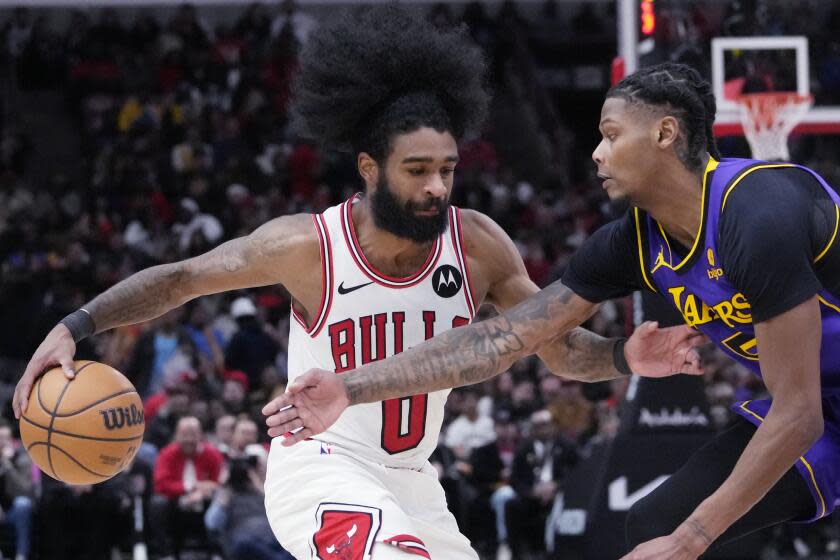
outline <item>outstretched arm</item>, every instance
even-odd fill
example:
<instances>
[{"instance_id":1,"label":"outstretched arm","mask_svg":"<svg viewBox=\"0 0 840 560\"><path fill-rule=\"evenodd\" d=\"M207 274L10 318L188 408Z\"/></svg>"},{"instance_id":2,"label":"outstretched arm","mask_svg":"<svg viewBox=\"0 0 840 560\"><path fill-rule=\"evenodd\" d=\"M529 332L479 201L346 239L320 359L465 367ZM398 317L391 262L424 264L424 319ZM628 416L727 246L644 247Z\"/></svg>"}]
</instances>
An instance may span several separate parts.
<instances>
[{"instance_id":1,"label":"outstretched arm","mask_svg":"<svg viewBox=\"0 0 840 560\"><path fill-rule=\"evenodd\" d=\"M592 314L597 306L579 297L558 281L505 312L491 319L447 331L395 356L368 364L356 370L338 375L321 370L312 370L300 377L288 388L287 393L273 400L264 408L270 435L275 436L301 428L295 435L284 440L284 445L291 445L329 427L347 406L429 392L476 383L490 378L505 370L517 359L533 353L547 340L580 324Z\"/></svg>"},{"instance_id":2,"label":"outstretched arm","mask_svg":"<svg viewBox=\"0 0 840 560\"><path fill-rule=\"evenodd\" d=\"M283 267L302 247L299 241L310 232L312 225L310 216L291 216L274 220L262 226L249 235L228 241L202 255L182 261L152 267L136 273L115 285L84 306L95 324L97 333L122 325L138 323L155 318L199 296L232 290L284 282Z\"/></svg>"},{"instance_id":3,"label":"outstretched arm","mask_svg":"<svg viewBox=\"0 0 840 560\"><path fill-rule=\"evenodd\" d=\"M450 330L387 360L369 364L351 373L342 374L350 403L375 402L397 397L434 391L476 383L490 378L507 369L517 359L535 353L541 344L554 334L565 332L586 320L595 310L597 306L579 297L558 281L499 316L464 327Z\"/></svg>"},{"instance_id":4,"label":"outstretched arm","mask_svg":"<svg viewBox=\"0 0 840 560\"><path fill-rule=\"evenodd\" d=\"M286 282L296 280L287 271L300 269L309 254L318 258L317 239L310 216L299 215L276 219L263 225L248 236L229 241L204 254L184 261L152 267L132 275L96 297L71 317L84 336L104 331L118 326L150 320L198 296L230 290L284 282L291 291L296 290ZM63 368L68 379L73 377L73 358L76 348L74 337L65 323L59 323L50 332L33 355L16 388L13 403L14 412L17 417L25 411L32 385L37 377L48 367L58 365Z\"/></svg>"},{"instance_id":5,"label":"outstretched arm","mask_svg":"<svg viewBox=\"0 0 840 560\"><path fill-rule=\"evenodd\" d=\"M595 333L579 327L567 332L555 333L538 347L536 353L554 374L588 383L619 378L632 372L651 377L660 377L677 373L702 374L699 356L692 348L705 340L701 334L686 326L658 329L657 324L648 322L640 326L628 340L602 337ZM490 218L476 211L462 210L463 232L470 264L475 273L476 282L487 286L487 301L501 311L507 310L539 292L539 288L530 278L520 254L510 237ZM608 252L612 250L596 237L587 252ZM620 274L601 272L622 282ZM633 285L628 282L625 288L632 291ZM621 370L615 366L617 362L622 364Z\"/></svg>"}]
</instances>

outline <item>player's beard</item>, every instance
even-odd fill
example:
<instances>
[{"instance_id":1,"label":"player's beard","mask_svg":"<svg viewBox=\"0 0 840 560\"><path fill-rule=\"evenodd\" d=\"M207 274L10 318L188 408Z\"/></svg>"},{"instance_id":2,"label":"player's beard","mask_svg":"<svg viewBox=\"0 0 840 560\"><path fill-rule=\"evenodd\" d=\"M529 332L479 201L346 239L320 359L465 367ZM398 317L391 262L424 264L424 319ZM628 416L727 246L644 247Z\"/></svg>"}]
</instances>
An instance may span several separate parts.
<instances>
[{"instance_id":1,"label":"player's beard","mask_svg":"<svg viewBox=\"0 0 840 560\"><path fill-rule=\"evenodd\" d=\"M371 207L373 212L374 222L376 226L399 237L408 239L420 243L431 241L446 231L448 224L448 211L449 203L446 198L430 199L421 204L411 201L401 201L390 188L383 175L379 181L376 189L371 197ZM414 212L434 209L438 208L438 213L432 216L418 216Z\"/></svg>"}]
</instances>

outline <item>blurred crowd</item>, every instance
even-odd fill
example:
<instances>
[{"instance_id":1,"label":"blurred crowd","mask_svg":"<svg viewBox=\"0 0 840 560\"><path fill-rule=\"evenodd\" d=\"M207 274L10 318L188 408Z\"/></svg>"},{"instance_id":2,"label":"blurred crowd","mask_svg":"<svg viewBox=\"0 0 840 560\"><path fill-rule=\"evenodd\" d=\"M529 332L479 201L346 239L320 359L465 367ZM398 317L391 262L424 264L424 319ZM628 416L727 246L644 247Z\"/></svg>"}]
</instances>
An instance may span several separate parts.
<instances>
[{"instance_id":1,"label":"blurred crowd","mask_svg":"<svg viewBox=\"0 0 840 560\"><path fill-rule=\"evenodd\" d=\"M320 211L361 189L352 158L322 151L297 136L288 114L289 90L299 50L319 20L289 0L277 5L254 4L212 26L195 6L182 4L164 19L143 11L130 18L112 9L64 14L65 27L50 20L50 13L18 9L7 16L0 39L7 87L0 140L0 406L7 421L0 426L0 549L20 559L111 558L145 542L153 558L185 557L189 550L205 550L229 560L288 559L272 537L261 499L268 445L260 408L285 388L290 300L279 285L201 298L145 324L119 328L80 343L77 358L104 361L129 376L144 399L148 433L131 471L94 487L69 487L41 475L15 443L9 396L39 340L62 317L126 276L149 266L193 256L282 214ZM575 12L552 28L558 5L550 0L536 13L525 16L514 3L422 6L437 26L465 22L490 59L497 98L517 100L521 127L509 130L510 106L494 106L486 129L471 131L463 141L453 203L488 213L513 237L535 282L543 286L559 278L572 252L611 215L588 156L593 146L563 121L563 107L545 106L550 96L539 84L534 45L562 29L597 40L614 29L612 6L581 3L563 8ZM542 528L568 474L593 445L615 437L627 379L591 386L555 377L536 358L521 361L495 379L451 395L440 444L433 458L460 526L484 557L541 558L546 554ZM34 152L32 136L15 124L13 100L41 90L60 92L58 105L44 110L56 118L55 133L77 159L72 169L53 169ZM707 356L707 391L717 427L729 421L728 404L763 392L760 382L716 352ZM586 326L607 337L632 332L633 306L629 299L606 303ZM526 158L498 140L500 135L518 146L536 146ZM71 122L71 136L63 137L61 122Z\"/></svg>"}]
</instances>

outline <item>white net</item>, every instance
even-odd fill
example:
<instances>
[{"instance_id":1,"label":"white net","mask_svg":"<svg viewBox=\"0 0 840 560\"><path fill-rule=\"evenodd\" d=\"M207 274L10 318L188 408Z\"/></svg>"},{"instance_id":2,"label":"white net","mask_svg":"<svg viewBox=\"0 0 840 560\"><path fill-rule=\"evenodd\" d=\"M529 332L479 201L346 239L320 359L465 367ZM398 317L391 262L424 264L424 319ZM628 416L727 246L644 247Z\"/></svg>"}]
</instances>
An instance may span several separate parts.
<instances>
[{"instance_id":1,"label":"white net","mask_svg":"<svg viewBox=\"0 0 840 560\"><path fill-rule=\"evenodd\" d=\"M790 158L788 146L788 137L796 125L805 117L813 102L813 97L790 92L744 94L738 98L741 122L752 153L753 158L772 161L777 160L788 161Z\"/></svg>"}]
</instances>

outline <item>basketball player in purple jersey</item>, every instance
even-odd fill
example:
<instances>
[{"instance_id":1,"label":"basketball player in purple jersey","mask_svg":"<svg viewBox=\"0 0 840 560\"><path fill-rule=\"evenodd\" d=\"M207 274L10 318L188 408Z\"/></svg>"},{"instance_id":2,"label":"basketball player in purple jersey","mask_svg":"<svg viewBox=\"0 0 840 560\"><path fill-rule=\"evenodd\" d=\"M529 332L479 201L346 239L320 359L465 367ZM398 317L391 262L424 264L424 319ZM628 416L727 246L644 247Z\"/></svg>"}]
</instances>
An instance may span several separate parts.
<instances>
[{"instance_id":1,"label":"basketball player in purple jersey","mask_svg":"<svg viewBox=\"0 0 840 560\"><path fill-rule=\"evenodd\" d=\"M503 311L537 292L512 241L493 221L478 212L462 211L449 205L458 154L456 140L467 128L480 126L489 100L483 88L484 59L463 30L441 31L390 6L321 27L310 39L303 55L292 108L305 133L323 146L353 150L366 192L320 214L280 217L199 257L138 272L105 292L57 325L37 350L18 385L14 401L16 415L25 409L33 381L47 365L61 364L71 377L75 342L88 335L122 325L149 320L197 296L281 282L293 297L289 350L289 381L315 367L339 372L392 355L445 331L470 322L483 300ZM326 432L291 449L275 441L270 454L266 487L267 514L280 543L297 558L398 560L419 557L453 560L478 558L446 509L443 491L428 460L438 440L447 388L424 394L406 390L393 399L354 408ZM555 372L588 380L617 378L632 369L659 377L680 371L700 373L699 360L692 348L702 337L685 327L659 330L648 323L628 340L608 340L580 329L548 342L542 356Z\"/></svg>"},{"instance_id":2,"label":"basketball player in purple jersey","mask_svg":"<svg viewBox=\"0 0 840 560\"><path fill-rule=\"evenodd\" d=\"M712 133L716 105L710 86L697 72L683 65L665 64L644 69L626 78L608 92L599 126L603 139L592 155L610 199L628 199L633 208L622 218L599 229L574 257L563 279L497 317L440 336L401 355L337 377L316 370L301 377L286 394L265 407L271 434L283 433L291 422L306 429L283 442L287 446L328 426L348 405L393 397L409 388L414 392L432 391L485 380L588 318L600 302L639 289L661 294L679 310L687 324L706 334L727 354L762 377L773 399L736 403L737 421L691 457L687 464L629 511L627 530L631 551L624 559L695 559L714 545L779 522L816 520L832 513L840 497L840 197L814 172L799 165L719 158Z\"/></svg>"}]
</instances>

